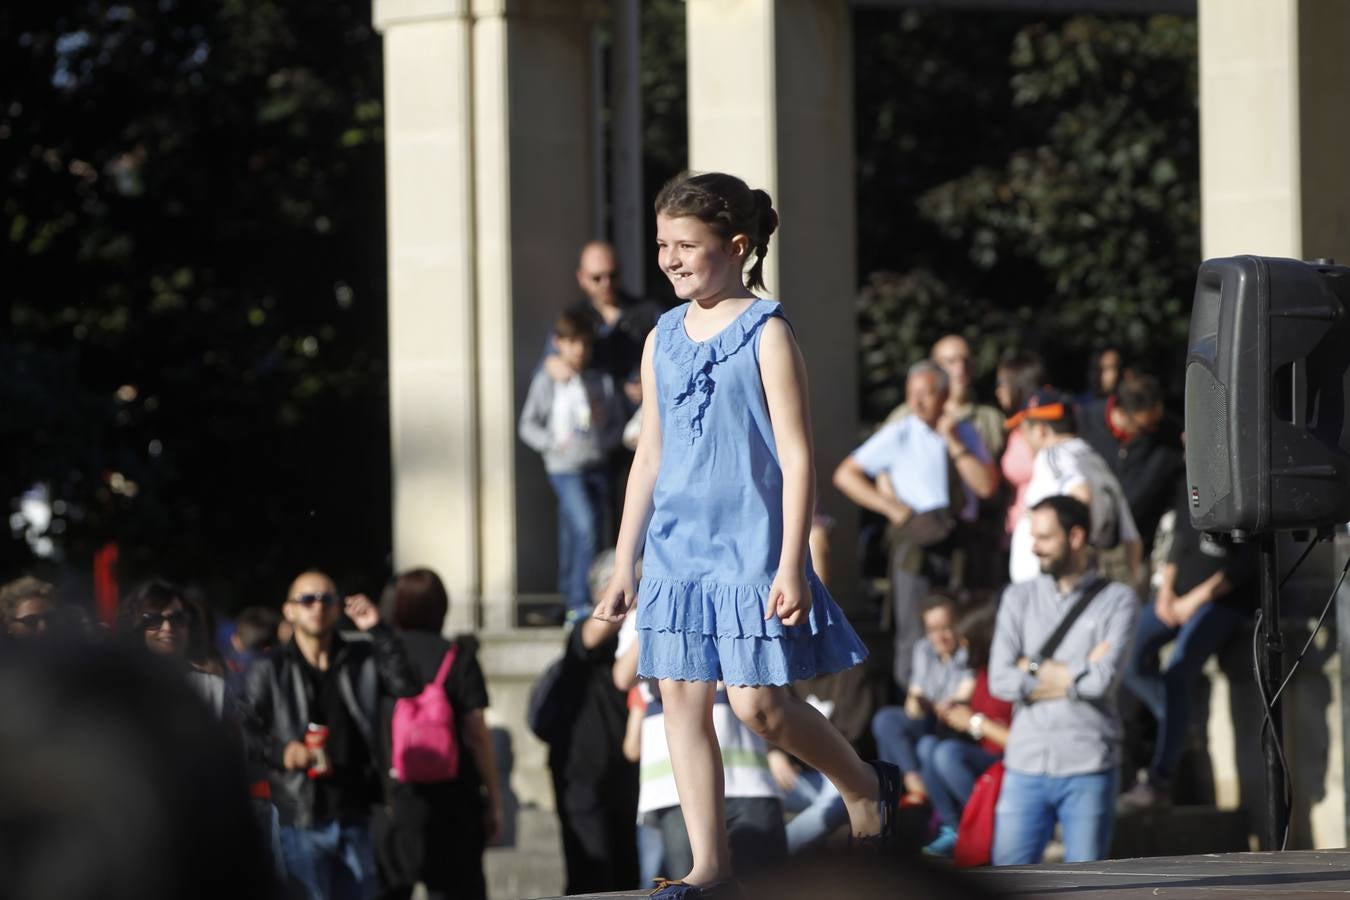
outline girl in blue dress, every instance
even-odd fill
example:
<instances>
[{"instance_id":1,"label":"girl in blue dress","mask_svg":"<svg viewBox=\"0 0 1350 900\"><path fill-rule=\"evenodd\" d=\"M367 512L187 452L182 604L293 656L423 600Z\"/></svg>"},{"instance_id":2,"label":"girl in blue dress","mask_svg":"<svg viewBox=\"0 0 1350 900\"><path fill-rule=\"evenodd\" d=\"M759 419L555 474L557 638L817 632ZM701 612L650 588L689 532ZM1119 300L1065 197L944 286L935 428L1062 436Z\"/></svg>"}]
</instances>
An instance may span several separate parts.
<instances>
[{"instance_id":1,"label":"girl in blue dress","mask_svg":"<svg viewBox=\"0 0 1350 900\"><path fill-rule=\"evenodd\" d=\"M761 264L778 219L767 194L730 175L709 173L678 176L656 198L658 261L684 303L662 316L645 343L640 374L647 409L627 487L614 575L593 613L602 620L620 621L636 607L640 676L660 679L672 765L692 851L693 869L669 888L671 897L730 877L721 759L710 711L719 679L725 682L733 711L755 732L828 776L846 802L854 836L889 839L901 782L893 765L862 762L845 738L810 705L792 696L786 684L862 663L867 651L812 569L807 544L814 502L814 464L803 360L778 302L757 298L750 289L763 287ZM644 551L642 583L634 581L638 552Z\"/></svg>"}]
</instances>

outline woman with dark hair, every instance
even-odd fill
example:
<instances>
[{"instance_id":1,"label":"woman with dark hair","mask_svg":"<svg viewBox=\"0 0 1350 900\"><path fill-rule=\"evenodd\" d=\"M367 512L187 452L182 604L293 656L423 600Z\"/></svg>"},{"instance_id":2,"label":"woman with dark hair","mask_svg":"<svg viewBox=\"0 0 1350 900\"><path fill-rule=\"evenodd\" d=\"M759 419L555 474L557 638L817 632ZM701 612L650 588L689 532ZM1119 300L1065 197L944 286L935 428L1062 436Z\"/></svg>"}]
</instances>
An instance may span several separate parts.
<instances>
[{"instance_id":1,"label":"woman with dark hair","mask_svg":"<svg viewBox=\"0 0 1350 900\"><path fill-rule=\"evenodd\" d=\"M450 653L454 654L443 685L453 711L454 737L460 748L455 779L408 784L392 773L387 783L388 801L378 837L381 898L409 898L417 881L425 884L430 900L448 897L487 898L481 857L487 844L496 839L502 822L501 803L494 753L484 715L488 700L483 673L476 658L477 642L469 635L448 642L441 633L450 604L446 589L436 573L424 567L399 574L385 590L384 605L424 686L432 684ZM386 758L392 758L392 728L395 701L387 700L383 709Z\"/></svg>"},{"instance_id":2,"label":"woman with dark hair","mask_svg":"<svg viewBox=\"0 0 1350 900\"><path fill-rule=\"evenodd\" d=\"M219 675L199 668L190 661L189 652L194 624L193 609L185 599L185 592L179 585L157 578L140 583L124 597L119 606L116 623L116 633L123 642L146 649L157 655L181 662L190 685L207 703L218 718L225 716L225 682Z\"/></svg>"},{"instance_id":3,"label":"woman with dark hair","mask_svg":"<svg viewBox=\"0 0 1350 900\"><path fill-rule=\"evenodd\" d=\"M957 625L958 638L967 655L967 664L973 675L963 700L937 704L936 714L947 730L930 754L920 757L928 762L921 774L940 822L939 834L923 851L929 855L950 857L954 850L962 811L980 775L1002 756L1012 715L1012 704L992 698L988 688L988 665L995 624L996 602L986 602L965 614Z\"/></svg>"}]
</instances>

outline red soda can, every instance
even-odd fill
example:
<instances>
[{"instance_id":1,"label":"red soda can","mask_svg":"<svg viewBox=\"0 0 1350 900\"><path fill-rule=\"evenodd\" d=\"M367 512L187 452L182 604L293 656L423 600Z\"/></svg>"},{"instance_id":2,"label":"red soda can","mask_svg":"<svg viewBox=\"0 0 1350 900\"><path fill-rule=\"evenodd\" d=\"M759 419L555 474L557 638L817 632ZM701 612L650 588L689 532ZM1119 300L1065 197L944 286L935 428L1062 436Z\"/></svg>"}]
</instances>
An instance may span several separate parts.
<instances>
[{"instance_id":1,"label":"red soda can","mask_svg":"<svg viewBox=\"0 0 1350 900\"><path fill-rule=\"evenodd\" d=\"M331 773L331 765L326 749L326 742L329 736L329 728L325 725L310 723L307 727L304 740L305 746L311 751L313 758L313 763L307 770L308 777L312 779L328 777Z\"/></svg>"}]
</instances>

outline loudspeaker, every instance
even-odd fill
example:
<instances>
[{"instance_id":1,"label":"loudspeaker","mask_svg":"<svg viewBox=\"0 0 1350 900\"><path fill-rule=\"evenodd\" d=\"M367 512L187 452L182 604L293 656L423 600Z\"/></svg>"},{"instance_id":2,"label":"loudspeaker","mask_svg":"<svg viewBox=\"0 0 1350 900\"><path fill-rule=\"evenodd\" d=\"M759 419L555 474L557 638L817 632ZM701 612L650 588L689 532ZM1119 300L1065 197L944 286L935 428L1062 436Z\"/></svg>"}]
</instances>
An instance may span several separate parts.
<instances>
[{"instance_id":1,"label":"loudspeaker","mask_svg":"<svg viewBox=\"0 0 1350 900\"><path fill-rule=\"evenodd\" d=\"M1190 327L1185 386L1186 474L1192 521L1198 530L1235 536L1320 527L1350 521L1350 315L1350 268L1329 262L1242 256L1208 260L1200 266Z\"/></svg>"}]
</instances>

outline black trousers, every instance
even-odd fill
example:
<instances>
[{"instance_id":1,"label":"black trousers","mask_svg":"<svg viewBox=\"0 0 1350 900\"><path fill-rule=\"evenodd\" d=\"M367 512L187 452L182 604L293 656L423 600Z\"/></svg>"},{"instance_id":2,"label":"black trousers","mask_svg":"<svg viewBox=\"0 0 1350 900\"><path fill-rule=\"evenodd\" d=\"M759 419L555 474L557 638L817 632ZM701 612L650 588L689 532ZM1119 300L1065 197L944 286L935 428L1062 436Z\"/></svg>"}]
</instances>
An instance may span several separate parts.
<instances>
[{"instance_id":1,"label":"black trousers","mask_svg":"<svg viewBox=\"0 0 1350 900\"><path fill-rule=\"evenodd\" d=\"M486 840L483 820L484 802L477 784L446 783L413 785L395 783L391 786L389 803L376 818L376 838L379 867L381 900L393 900L411 897L414 885L420 881L426 885L431 900L453 897L486 900L487 893L482 861Z\"/></svg>"},{"instance_id":2,"label":"black trousers","mask_svg":"<svg viewBox=\"0 0 1350 900\"><path fill-rule=\"evenodd\" d=\"M566 894L625 890L635 888L639 878L636 841L637 780L635 766L632 772L618 773L616 777L577 779L554 769L552 773L566 868Z\"/></svg>"}]
</instances>

